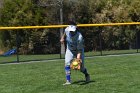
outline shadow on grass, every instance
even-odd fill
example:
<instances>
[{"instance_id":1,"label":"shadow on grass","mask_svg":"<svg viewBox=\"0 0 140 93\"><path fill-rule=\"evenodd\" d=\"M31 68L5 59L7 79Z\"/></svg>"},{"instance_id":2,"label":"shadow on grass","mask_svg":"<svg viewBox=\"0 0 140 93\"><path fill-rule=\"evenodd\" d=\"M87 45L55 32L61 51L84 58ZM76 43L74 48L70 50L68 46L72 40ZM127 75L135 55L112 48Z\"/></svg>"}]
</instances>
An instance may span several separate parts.
<instances>
[{"instance_id":1,"label":"shadow on grass","mask_svg":"<svg viewBox=\"0 0 140 93\"><path fill-rule=\"evenodd\" d=\"M76 81L71 84L83 85L84 85L95 82L94 80L89 80L91 81L87 82L84 80L78 80L80 81Z\"/></svg>"}]
</instances>

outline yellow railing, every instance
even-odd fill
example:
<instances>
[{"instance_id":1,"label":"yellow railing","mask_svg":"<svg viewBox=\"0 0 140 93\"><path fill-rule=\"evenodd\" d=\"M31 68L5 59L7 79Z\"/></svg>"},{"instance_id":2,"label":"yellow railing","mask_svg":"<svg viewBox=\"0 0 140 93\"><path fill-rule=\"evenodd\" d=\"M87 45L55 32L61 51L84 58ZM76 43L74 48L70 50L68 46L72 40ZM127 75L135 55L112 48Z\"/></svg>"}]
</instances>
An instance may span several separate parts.
<instances>
[{"instance_id":1,"label":"yellow railing","mask_svg":"<svg viewBox=\"0 0 140 93\"><path fill-rule=\"evenodd\" d=\"M50 25L46 26L25 26L11 27L0 27L0 30L4 30L17 29L31 29L36 28L34 29L47 28L59 28L66 27L69 25ZM96 24L79 24L76 26L81 27L86 27L99 26L113 26L126 25L140 25L140 22L130 22L126 23L110 23Z\"/></svg>"}]
</instances>

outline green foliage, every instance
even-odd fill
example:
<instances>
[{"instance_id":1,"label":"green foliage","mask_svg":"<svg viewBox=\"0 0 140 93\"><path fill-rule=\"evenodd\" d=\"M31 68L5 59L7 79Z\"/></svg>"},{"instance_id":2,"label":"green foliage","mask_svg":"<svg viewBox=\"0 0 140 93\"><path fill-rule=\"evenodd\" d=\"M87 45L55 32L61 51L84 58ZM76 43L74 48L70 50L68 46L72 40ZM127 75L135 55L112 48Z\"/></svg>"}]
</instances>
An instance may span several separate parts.
<instances>
[{"instance_id":1,"label":"green foliage","mask_svg":"<svg viewBox=\"0 0 140 93\"><path fill-rule=\"evenodd\" d=\"M2 12L1 18L2 17L1 21L1 25L4 26L17 26L40 25L45 25L49 23L47 23L48 19L46 18L45 9L41 7L39 7L35 4L32 3L32 0L12 0L14 1L9 0L5 0L5 2L1 12ZM21 50L23 50L22 53L26 51L22 49L25 49L30 51L25 52L27 53L31 51L29 49L28 47L30 42L34 43L37 41L35 40L38 39L41 37L41 32L43 32L43 30L31 29L33 30L23 30L18 32L19 38L18 38L20 42ZM12 48L7 45L14 46L12 47L16 46L16 32L12 31L9 31L5 32L1 32L5 35L2 35L3 37L2 41L1 41L4 46L5 47ZM10 37L8 38L6 37L7 33ZM9 41L9 43L4 42L6 41ZM38 46L40 45L36 45L34 46ZM36 34L33 33L36 32ZM35 41L35 42L32 42L32 41ZM31 41L28 40L33 40Z\"/></svg>"},{"instance_id":2,"label":"green foliage","mask_svg":"<svg viewBox=\"0 0 140 93\"><path fill-rule=\"evenodd\" d=\"M75 21L79 24L98 23L108 23L127 22L140 21L140 4L139 0L84 0L63 0L63 14L64 24L68 24L69 19L70 20L77 20ZM3 26L21 26L48 25L59 24L60 22L59 20L60 16L59 12L60 4L59 0L8 0L4 0L3 6L0 10L1 14L0 25ZM127 26L122 26L118 27L100 27L88 28L80 29L80 30L83 34L85 38L86 44L85 42L85 47L87 51L98 50L100 49L100 45L99 41L100 41L99 35L100 35L99 31L101 31L102 41L104 45L103 49L128 49L129 47L134 48L135 48L135 42L134 44L135 39L136 31L139 31L140 27L138 26L133 27ZM38 45L39 47L40 45L40 51L46 51L43 53L58 53L59 46L53 44L59 44L59 33L57 32L53 33L55 31L60 31L57 29L53 29L53 31L50 36L50 29L27 29L25 30L18 31L19 39L20 43L19 45L21 53L31 53L33 54L37 52L38 53L36 50ZM16 46L15 40L16 42L16 32L14 31L9 31L9 30L4 32L0 32L0 47L11 48ZM52 44L46 42L50 42L50 40ZM43 39L42 35L44 35ZM53 38L50 37L53 36ZM42 48L45 47L47 48Z\"/></svg>"}]
</instances>

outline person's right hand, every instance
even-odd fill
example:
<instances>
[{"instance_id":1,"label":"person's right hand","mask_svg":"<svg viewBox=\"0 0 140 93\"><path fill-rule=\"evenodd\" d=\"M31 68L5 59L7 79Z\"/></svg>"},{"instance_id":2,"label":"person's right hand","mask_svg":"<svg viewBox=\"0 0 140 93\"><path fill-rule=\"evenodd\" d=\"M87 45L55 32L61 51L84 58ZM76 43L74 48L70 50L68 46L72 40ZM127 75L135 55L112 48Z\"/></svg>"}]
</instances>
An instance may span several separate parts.
<instances>
[{"instance_id":1,"label":"person's right hand","mask_svg":"<svg viewBox=\"0 0 140 93\"><path fill-rule=\"evenodd\" d=\"M62 45L64 42L64 38L61 38L60 41Z\"/></svg>"}]
</instances>

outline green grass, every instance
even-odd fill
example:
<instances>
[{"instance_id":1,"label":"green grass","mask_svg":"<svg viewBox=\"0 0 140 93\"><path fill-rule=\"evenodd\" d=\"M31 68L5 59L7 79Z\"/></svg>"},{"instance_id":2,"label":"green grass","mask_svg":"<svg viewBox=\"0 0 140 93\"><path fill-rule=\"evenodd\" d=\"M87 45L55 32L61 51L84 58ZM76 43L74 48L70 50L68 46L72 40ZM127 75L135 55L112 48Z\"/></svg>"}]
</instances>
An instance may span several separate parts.
<instances>
[{"instance_id":1,"label":"green grass","mask_svg":"<svg viewBox=\"0 0 140 93\"><path fill-rule=\"evenodd\" d=\"M131 49L129 50L104 50L102 51L102 55L108 55L121 54L126 54L137 53L137 49ZM101 51L92 51L90 52L86 52L85 55L88 56L97 56L101 55ZM139 51L138 50L138 52L139 52Z\"/></svg>"},{"instance_id":2,"label":"green grass","mask_svg":"<svg viewBox=\"0 0 140 93\"><path fill-rule=\"evenodd\" d=\"M40 60L44 60L55 59L59 59L60 58L60 54L51 54L47 55L43 54L45 55L19 55L19 60L20 62L29 61ZM11 55L13 56L0 56L0 63L4 63L17 62L17 56L15 55ZM62 55L62 58L64 58L64 55Z\"/></svg>"},{"instance_id":3,"label":"green grass","mask_svg":"<svg viewBox=\"0 0 140 93\"><path fill-rule=\"evenodd\" d=\"M17 56L15 55L11 55L13 56L0 56L0 63L15 62L16 62L17 58Z\"/></svg>"},{"instance_id":4,"label":"green grass","mask_svg":"<svg viewBox=\"0 0 140 93\"><path fill-rule=\"evenodd\" d=\"M72 71L72 82L73 84L68 86L64 86L62 85L65 81L64 64L64 60L52 61L48 62L44 62L25 64L8 64L0 65L0 93L140 93L140 60L140 55L138 54L136 55L132 55L105 57L96 57L88 59L85 59L86 63L85 64L91 76L91 82L87 84L83 82L84 78L83 74L77 71Z\"/></svg>"}]
</instances>

